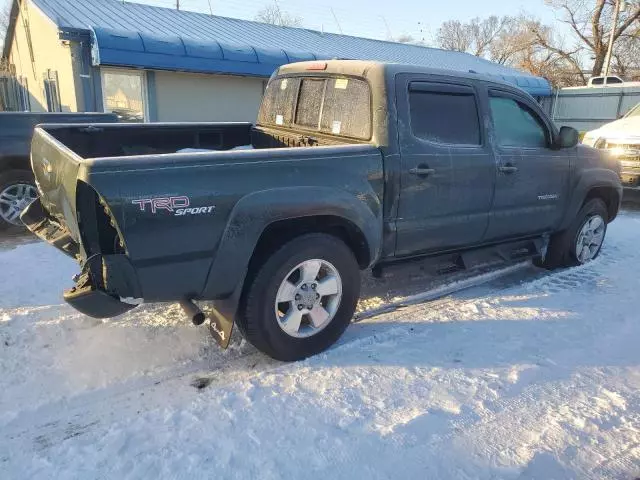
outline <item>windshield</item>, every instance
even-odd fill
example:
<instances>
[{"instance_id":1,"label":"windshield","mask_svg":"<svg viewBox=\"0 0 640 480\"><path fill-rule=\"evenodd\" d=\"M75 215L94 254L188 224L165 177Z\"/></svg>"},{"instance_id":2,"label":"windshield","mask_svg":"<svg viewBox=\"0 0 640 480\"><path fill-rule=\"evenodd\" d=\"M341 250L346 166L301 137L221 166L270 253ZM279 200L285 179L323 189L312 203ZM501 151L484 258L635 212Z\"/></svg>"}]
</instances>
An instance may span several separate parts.
<instances>
[{"instance_id":1,"label":"windshield","mask_svg":"<svg viewBox=\"0 0 640 480\"><path fill-rule=\"evenodd\" d=\"M638 117L640 117L640 103L633 108L625 115L625 118Z\"/></svg>"},{"instance_id":2,"label":"windshield","mask_svg":"<svg viewBox=\"0 0 640 480\"><path fill-rule=\"evenodd\" d=\"M308 76L277 78L268 83L258 118L258 125L283 127L299 130L309 130L326 134L367 140L371 138L371 105L369 84L361 79Z\"/></svg>"}]
</instances>

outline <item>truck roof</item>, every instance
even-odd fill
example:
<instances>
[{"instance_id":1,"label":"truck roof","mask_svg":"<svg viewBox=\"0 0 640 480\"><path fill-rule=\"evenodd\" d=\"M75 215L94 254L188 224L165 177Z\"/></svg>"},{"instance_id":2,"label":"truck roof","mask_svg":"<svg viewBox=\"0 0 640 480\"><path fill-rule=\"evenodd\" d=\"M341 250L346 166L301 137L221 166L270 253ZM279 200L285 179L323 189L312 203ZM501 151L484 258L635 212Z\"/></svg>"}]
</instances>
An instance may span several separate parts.
<instances>
[{"instance_id":1,"label":"truck roof","mask_svg":"<svg viewBox=\"0 0 640 480\"><path fill-rule=\"evenodd\" d=\"M440 69L416 65L374 61L350 60L338 60L322 60L293 63L280 67L276 74L283 74L308 73L312 72L347 75L366 77L375 72L381 75L394 75L404 73L416 73L430 75L446 76L486 82L523 91L515 85L487 74L446 69Z\"/></svg>"}]
</instances>

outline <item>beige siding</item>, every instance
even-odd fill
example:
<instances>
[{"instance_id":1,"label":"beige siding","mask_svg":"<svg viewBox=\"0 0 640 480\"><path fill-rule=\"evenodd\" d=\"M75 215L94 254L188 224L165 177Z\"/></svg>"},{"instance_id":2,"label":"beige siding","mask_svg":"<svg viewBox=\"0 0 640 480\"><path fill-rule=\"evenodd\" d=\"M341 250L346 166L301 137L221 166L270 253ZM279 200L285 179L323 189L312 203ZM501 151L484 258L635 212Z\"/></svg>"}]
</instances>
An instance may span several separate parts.
<instances>
[{"instance_id":1,"label":"beige siding","mask_svg":"<svg viewBox=\"0 0 640 480\"><path fill-rule=\"evenodd\" d=\"M14 37L10 55L10 62L15 65L17 77L23 76L27 78L32 111L47 111L47 104L44 89L43 77L48 69L57 71L61 101L62 111L77 111L76 95L73 77L72 59L69 45L65 45L58 37L58 28L29 0L24 0L16 24ZM32 62L28 39L30 36L34 61ZM24 23L25 19L28 24L28 30Z\"/></svg>"},{"instance_id":2,"label":"beige siding","mask_svg":"<svg viewBox=\"0 0 640 480\"><path fill-rule=\"evenodd\" d=\"M263 92L263 80L243 77L165 72L156 72L156 94L158 121L255 121Z\"/></svg>"}]
</instances>

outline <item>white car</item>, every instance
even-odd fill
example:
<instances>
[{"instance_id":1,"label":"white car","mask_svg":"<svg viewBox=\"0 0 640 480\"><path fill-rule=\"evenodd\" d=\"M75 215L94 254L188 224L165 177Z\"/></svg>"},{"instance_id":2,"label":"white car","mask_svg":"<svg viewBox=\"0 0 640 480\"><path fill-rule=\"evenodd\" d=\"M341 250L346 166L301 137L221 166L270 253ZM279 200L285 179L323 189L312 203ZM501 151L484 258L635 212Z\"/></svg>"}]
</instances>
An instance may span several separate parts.
<instances>
[{"instance_id":1,"label":"white car","mask_svg":"<svg viewBox=\"0 0 640 480\"><path fill-rule=\"evenodd\" d=\"M606 149L620 160L622 168L621 179L625 188L640 188L640 102L622 118L616 121L606 124L598 129L586 133L582 143L586 145L601 149Z\"/></svg>"}]
</instances>

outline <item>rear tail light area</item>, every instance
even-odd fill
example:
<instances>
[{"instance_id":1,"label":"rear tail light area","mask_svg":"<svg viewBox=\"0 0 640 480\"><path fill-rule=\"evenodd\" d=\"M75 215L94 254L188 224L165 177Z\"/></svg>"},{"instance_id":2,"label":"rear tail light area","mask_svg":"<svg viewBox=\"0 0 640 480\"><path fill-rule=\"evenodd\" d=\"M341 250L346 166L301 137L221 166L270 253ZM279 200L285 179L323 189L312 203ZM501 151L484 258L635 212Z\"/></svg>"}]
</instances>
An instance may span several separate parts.
<instances>
[{"instance_id":1,"label":"rear tail light area","mask_svg":"<svg viewBox=\"0 0 640 480\"><path fill-rule=\"evenodd\" d=\"M311 62L306 68L306 70L311 71L322 71L326 70L328 66L327 62Z\"/></svg>"},{"instance_id":2,"label":"rear tail light area","mask_svg":"<svg viewBox=\"0 0 640 480\"><path fill-rule=\"evenodd\" d=\"M78 181L76 202L79 230L81 232L82 242L87 258L97 254L105 255L120 254L126 254L126 246L115 217L106 201L90 186L82 181Z\"/></svg>"}]
</instances>

